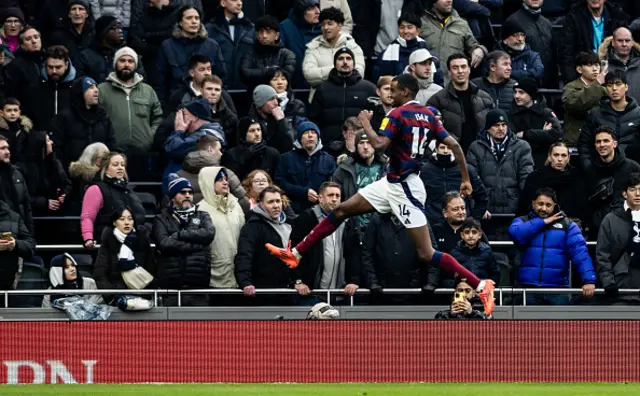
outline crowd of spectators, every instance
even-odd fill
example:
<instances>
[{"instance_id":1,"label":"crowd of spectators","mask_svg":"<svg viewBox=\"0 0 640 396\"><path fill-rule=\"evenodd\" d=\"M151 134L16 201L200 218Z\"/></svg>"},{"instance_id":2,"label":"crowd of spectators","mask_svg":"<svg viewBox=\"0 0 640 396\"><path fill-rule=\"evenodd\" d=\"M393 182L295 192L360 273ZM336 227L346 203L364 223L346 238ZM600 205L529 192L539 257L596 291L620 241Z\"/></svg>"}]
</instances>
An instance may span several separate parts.
<instances>
[{"instance_id":1,"label":"crowd of spectators","mask_svg":"<svg viewBox=\"0 0 640 396\"><path fill-rule=\"evenodd\" d=\"M435 247L449 253L478 276L495 281L500 286L582 288L581 302L594 302L594 286L605 287L607 302L640 301L616 295L619 288L640 288L635 252L640 252L640 8L635 0L384 0L281 0L273 1L211 0L2 0L0 10L0 289L21 288L23 265L35 263L49 269L48 256L37 251L36 244L57 241L81 244L96 260L87 273L75 274L76 262L72 255L55 258L56 288L66 284L67 270L97 288L128 289L127 272L142 266L154 279L146 287L173 288L241 288L244 298L197 295L182 297L182 305L258 304L315 304L314 289L341 288L348 298L359 288L370 288L372 304L404 304L439 301L432 291L443 286L464 289L465 282L422 264L403 226L393 216L375 213L351 218L291 270L262 248L266 242L282 247L297 243L338 204L386 174L387 158L370 144L363 127L378 129L393 106L391 82L399 73L414 76L420 88L415 100L428 108L463 147L470 171L473 196L458 195L461 174L450 151L442 143L420 148L423 159L422 177L428 194L424 204ZM569 294L551 295L527 293L527 304L568 304ZM255 294L256 288L293 288L297 297ZM384 288L421 288L421 296L384 295ZM495 253L489 241L513 241L513 247ZM452 311L474 313L469 303L458 301ZM599 241L591 256L586 241ZM169 296L162 303L175 306L177 298ZM108 295L103 301L114 304L117 296Z\"/></svg>"}]
</instances>

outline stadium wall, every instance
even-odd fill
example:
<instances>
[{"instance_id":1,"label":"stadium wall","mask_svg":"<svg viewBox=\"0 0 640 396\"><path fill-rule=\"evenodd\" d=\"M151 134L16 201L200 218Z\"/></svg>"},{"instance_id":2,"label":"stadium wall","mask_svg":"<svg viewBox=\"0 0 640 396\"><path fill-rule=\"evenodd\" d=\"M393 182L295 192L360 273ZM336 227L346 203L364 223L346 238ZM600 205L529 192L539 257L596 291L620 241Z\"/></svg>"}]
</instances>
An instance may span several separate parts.
<instances>
[{"instance_id":1,"label":"stadium wall","mask_svg":"<svg viewBox=\"0 0 640 396\"><path fill-rule=\"evenodd\" d=\"M1 343L0 348L0 383L147 383L226 382L241 383L264 382L640 382L640 321L500 321L478 322L392 321L169 321L124 322L0 322Z\"/></svg>"}]
</instances>

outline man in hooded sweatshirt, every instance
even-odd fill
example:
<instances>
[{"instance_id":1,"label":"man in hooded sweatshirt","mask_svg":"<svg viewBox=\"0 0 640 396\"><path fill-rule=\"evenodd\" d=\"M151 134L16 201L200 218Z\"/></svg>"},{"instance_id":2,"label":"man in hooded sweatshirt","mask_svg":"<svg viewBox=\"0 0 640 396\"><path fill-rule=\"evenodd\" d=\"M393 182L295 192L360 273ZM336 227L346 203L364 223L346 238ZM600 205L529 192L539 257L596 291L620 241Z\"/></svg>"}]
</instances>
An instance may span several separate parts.
<instances>
[{"instance_id":1,"label":"man in hooded sweatshirt","mask_svg":"<svg viewBox=\"0 0 640 396\"><path fill-rule=\"evenodd\" d=\"M300 213L316 204L318 200L318 191L322 183L330 180L336 168L336 162L331 155L322 150L322 146L320 130L317 125L309 121L303 121L296 126L296 141L294 145L294 150L282 156L276 172L275 179L276 184L283 188L291 201L291 207L296 213Z\"/></svg>"},{"instance_id":2,"label":"man in hooded sweatshirt","mask_svg":"<svg viewBox=\"0 0 640 396\"><path fill-rule=\"evenodd\" d=\"M418 81L420 88L416 100L421 104L425 106L427 102L434 94L443 89L443 87L433 82L434 78L434 74L436 67L434 61L439 60L426 49L421 48L413 51L409 57L409 65L406 67L405 72L414 76Z\"/></svg>"},{"instance_id":3,"label":"man in hooded sweatshirt","mask_svg":"<svg viewBox=\"0 0 640 396\"><path fill-rule=\"evenodd\" d=\"M306 47L313 39L321 34L321 29L319 20L320 12L320 0L296 0L289 14L288 18L283 21L280 26L280 39L284 47L294 52L297 63L296 70L292 82L293 88L302 88L308 86L302 71L302 64L305 57Z\"/></svg>"},{"instance_id":4,"label":"man in hooded sweatshirt","mask_svg":"<svg viewBox=\"0 0 640 396\"><path fill-rule=\"evenodd\" d=\"M229 169L234 171L242 181L252 171L258 169L264 170L271 175L275 174L280 158L280 153L274 148L267 145L263 138L262 123L256 119L251 117L244 117L239 120L240 143L239 145L224 153L222 157L222 165Z\"/></svg>"},{"instance_id":5,"label":"man in hooded sweatshirt","mask_svg":"<svg viewBox=\"0 0 640 396\"><path fill-rule=\"evenodd\" d=\"M57 114L51 122L51 135L58 158L66 170L71 162L79 158L85 147L94 142L102 142L111 150L115 150L116 146L115 132L106 110L98 104L98 89L95 80L88 77L82 77L73 82L71 89L71 106Z\"/></svg>"},{"instance_id":6,"label":"man in hooded sweatshirt","mask_svg":"<svg viewBox=\"0 0 640 396\"><path fill-rule=\"evenodd\" d=\"M216 236L211 245L211 275L210 286L214 288L238 288L234 272L235 267L234 262L237 251L239 238L241 229L245 222L244 213L236 197L230 193L230 186L226 169L218 166L204 167L200 172L198 178L199 184L202 191L203 200L198 203L199 209L209 214L216 229ZM212 294L211 303L215 304L217 296Z\"/></svg>"}]
</instances>

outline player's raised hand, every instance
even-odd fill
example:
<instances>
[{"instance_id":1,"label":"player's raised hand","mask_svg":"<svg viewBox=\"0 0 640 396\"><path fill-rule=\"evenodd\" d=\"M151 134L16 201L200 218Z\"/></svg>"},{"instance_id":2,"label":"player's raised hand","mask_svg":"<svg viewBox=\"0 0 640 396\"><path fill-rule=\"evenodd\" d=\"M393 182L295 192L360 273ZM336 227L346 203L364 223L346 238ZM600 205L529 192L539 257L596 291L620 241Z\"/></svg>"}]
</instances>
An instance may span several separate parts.
<instances>
[{"instance_id":1,"label":"player's raised hand","mask_svg":"<svg viewBox=\"0 0 640 396\"><path fill-rule=\"evenodd\" d=\"M472 184L468 181L463 181L460 186L460 195L464 198L471 196L473 192Z\"/></svg>"}]
</instances>

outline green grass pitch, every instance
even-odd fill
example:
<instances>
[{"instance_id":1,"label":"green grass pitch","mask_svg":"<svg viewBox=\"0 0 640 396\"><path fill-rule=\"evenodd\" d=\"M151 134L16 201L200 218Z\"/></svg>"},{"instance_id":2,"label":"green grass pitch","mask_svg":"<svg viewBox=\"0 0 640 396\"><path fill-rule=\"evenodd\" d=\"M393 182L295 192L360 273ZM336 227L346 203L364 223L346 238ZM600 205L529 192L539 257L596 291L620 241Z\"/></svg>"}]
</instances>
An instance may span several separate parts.
<instances>
[{"instance_id":1,"label":"green grass pitch","mask_svg":"<svg viewBox=\"0 0 640 396\"><path fill-rule=\"evenodd\" d=\"M90 385L0 385L0 394L4 396L21 395L63 395L67 396L84 395L102 395L123 396L130 395L187 396L196 395L209 396L213 395L288 396L422 396L541 396L561 395L566 396L577 396L592 395L603 396L640 395L640 384L565 383L559 384L524 384L502 383L464 384L430 384L199 384L117 385L94 384Z\"/></svg>"}]
</instances>

